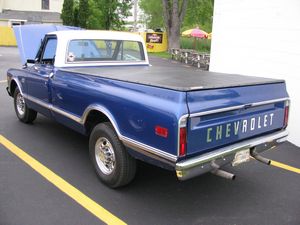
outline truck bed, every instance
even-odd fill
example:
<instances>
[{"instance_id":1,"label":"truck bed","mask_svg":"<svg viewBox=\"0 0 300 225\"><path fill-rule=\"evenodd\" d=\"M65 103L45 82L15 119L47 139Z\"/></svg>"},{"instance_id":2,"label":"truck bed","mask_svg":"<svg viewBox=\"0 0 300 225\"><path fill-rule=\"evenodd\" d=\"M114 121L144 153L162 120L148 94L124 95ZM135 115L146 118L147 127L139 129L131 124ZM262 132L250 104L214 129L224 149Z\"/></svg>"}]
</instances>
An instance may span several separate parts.
<instances>
[{"instance_id":1,"label":"truck bed","mask_svg":"<svg viewBox=\"0 0 300 225\"><path fill-rule=\"evenodd\" d=\"M253 85L285 82L282 80L277 80L273 79L249 76L238 75L219 73L197 70L188 68L178 67L150 66L120 66L116 67L110 66L112 67L81 67L65 68L59 69L64 71L90 75L117 80L140 84L180 91L204 90L231 87L248 86Z\"/></svg>"}]
</instances>

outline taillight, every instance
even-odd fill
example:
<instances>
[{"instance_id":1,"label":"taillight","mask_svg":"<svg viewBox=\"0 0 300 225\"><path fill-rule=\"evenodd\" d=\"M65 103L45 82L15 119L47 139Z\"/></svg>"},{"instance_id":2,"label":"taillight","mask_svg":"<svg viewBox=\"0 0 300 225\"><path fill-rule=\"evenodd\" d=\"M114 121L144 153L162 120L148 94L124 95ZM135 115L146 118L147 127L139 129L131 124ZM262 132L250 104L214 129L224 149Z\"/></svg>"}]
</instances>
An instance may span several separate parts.
<instances>
[{"instance_id":1,"label":"taillight","mask_svg":"<svg viewBox=\"0 0 300 225\"><path fill-rule=\"evenodd\" d=\"M160 126L158 124L155 128L155 134L162 137L167 138L168 136L168 129Z\"/></svg>"},{"instance_id":2,"label":"taillight","mask_svg":"<svg viewBox=\"0 0 300 225\"><path fill-rule=\"evenodd\" d=\"M283 126L285 129L288 125L289 111L289 103L287 100L285 107L284 121Z\"/></svg>"},{"instance_id":3,"label":"taillight","mask_svg":"<svg viewBox=\"0 0 300 225\"><path fill-rule=\"evenodd\" d=\"M180 128L179 139L179 156L182 157L180 156L185 156L186 154L186 148L187 142L186 140L187 136L186 127L182 127Z\"/></svg>"}]
</instances>

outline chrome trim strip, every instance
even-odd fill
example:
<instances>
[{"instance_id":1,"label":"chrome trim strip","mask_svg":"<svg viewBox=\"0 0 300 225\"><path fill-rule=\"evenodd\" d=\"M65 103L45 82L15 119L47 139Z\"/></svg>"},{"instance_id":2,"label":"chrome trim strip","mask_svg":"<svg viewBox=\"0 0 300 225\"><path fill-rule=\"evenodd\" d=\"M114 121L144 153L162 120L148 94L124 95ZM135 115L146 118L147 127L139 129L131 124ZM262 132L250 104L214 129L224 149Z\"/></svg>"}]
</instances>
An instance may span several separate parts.
<instances>
[{"instance_id":1,"label":"chrome trim strip","mask_svg":"<svg viewBox=\"0 0 300 225\"><path fill-rule=\"evenodd\" d=\"M249 105L252 106L250 107L264 105L279 102L289 100L289 98L281 98L279 99L270 100L259 102L246 104L229 107L218 109L201 112L190 114L191 119L193 117L194 117L206 115L210 114L214 114L223 112L235 110L244 108Z\"/></svg>"},{"instance_id":2,"label":"chrome trim strip","mask_svg":"<svg viewBox=\"0 0 300 225\"><path fill-rule=\"evenodd\" d=\"M26 95L25 93L24 98L29 100L35 103L48 109L52 108L51 107L51 104L47 103L44 102L34 97L30 96L27 94Z\"/></svg>"},{"instance_id":3,"label":"chrome trim strip","mask_svg":"<svg viewBox=\"0 0 300 225\"><path fill-rule=\"evenodd\" d=\"M215 151L211 152L189 159L181 161L177 163L176 164L176 170L186 170L190 169L194 167L200 166L206 163L216 159L224 157L228 155L233 154L242 149L246 149L254 147L258 145L274 141L274 140L278 140L278 143L282 142L281 139L288 136L288 132L287 130L283 130L278 132L260 137L240 142L240 143L235 144L215 150Z\"/></svg>"},{"instance_id":4,"label":"chrome trim strip","mask_svg":"<svg viewBox=\"0 0 300 225\"><path fill-rule=\"evenodd\" d=\"M13 77L10 82L10 84L11 86L11 82L14 81L15 81L20 91L21 95L23 95L24 98L24 94L21 88L20 81L17 79L19 78ZM11 93L13 97L14 94L15 93ZM10 89L11 92L11 87L9 87Z\"/></svg>"},{"instance_id":5,"label":"chrome trim strip","mask_svg":"<svg viewBox=\"0 0 300 225\"><path fill-rule=\"evenodd\" d=\"M91 104L93 105L89 105L85 110L80 120L80 123L83 125L86 121L88 115L90 111L95 110L100 112L107 116L112 124L116 132L120 139L120 136L122 136L120 132L116 122L114 118L109 111L109 110L102 106L98 104Z\"/></svg>"},{"instance_id":6,"label":"chrome trim strip","mask_svg":"<svg viewBox=\"0 0 300 225\"><path fill-rule=\"evenodd\" d=\"M81 123L81 118L76 116L61 109L57 107L54 107L52 104L41 101L41 100L34 97L30 96L26 94L24 97L25 98L43 107L60 114L72 120L73 120L78 123Z\"/></svg>"},{"instance_id":7,"label":"chrome trim strip","mask_svg":"<svg viewBox=\"0 0 300 225\"><path fill-rule=\"evenodd\" d=\"M139 152L144 153L142 152L146 152L152 154L153 154L174 163L173 167L174 166L177 159L177 157L176 156L161 150L150 146L136 141L132 139L128 138L124 136L121 136L120 138L127 147L132 147Z\"/></svg>"},{"instance_id":8,"label":"chrome trim strip","mask_svg":"<svg viewBox=\"0 0 300 225\"><path fill-rule=\"evenodd\" d=\"M134 140L125 136L121 134L117 125L113 117L110 113L106 108L102 106L97 104L93 104L87 107L82 116L83 117L79 117L69 113L59 108L55 107L51 104L50 103L46 103L34 97L28 95L24 95L24 99L25 98L41 106L58 113L76 122L82 124L80 125L84 125L85 122L90 111L95 110L99 111L108 117L114 128L120 140L123 141L126 146L135 148L132 150L135 150L139 152L146 152L157 156L161 159L165 159L166 160L160 160L163 161L167 160L169 162L173 162L174 166L177 159L177 156L171 154L161 150L142 143Z\"/></svg>"},{"instance_id":9,"label":"chrome trim strip","mask_svg":"<svg viewBox=\"0 0 300 225\"><path fill-rule=\"evenodd\" d=\"M133 147L135 151L142 152L147 152L168 160L174 162L178 159L177 158L176 156L161 150L153 147L134 140L123 135L121 133L114 118L109 111L109 110L102 106L97 104L93 104L89 106L88 106L86 110L84 112L82 117L81 118L81 124L84 124L90 111L95 110L100 112L107 116L112 124L119 138L125 145L129 147Z\"/></svg>"},{"instance_id":10,"label":"chrome trim strip","mask_svg":"<svg viewBox=\"0 0 300 225\"><path fill-rule=\"evenodd\" d=\"M78 123L81 123L81 118L65 111L57 107L54 107L51 103L50 110L51 110L64 116L72 120L73 120Z\"/></svg>"},{"instance_id":11,"label":"chrome trim strip","mask_svg":"<svg viewBox=\"0 0 300 225\"><path fill-rule=\"evenodd\" d=\"M181 116L178 122L178 133L177 148L177 156L179 156L180 146L180 128L182 127L186 127L187 125L186 123L188 122L186 121L189 116L189 114L184 114L186 115Z\"/></svg>"}]
</instances>

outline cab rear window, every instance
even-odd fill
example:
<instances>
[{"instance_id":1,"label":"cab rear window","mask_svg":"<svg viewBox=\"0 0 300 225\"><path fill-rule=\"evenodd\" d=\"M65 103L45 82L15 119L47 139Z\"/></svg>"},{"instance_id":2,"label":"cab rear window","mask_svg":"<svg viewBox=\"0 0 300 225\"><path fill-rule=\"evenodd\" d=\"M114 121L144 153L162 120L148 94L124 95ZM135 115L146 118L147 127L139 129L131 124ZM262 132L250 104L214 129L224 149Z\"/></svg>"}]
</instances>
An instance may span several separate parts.
<instances>
[{"instance_id":1,"label":"cab rear window","mask_svg":"<svg viewBox=\"0 0 300 225\"><path fill-rule=\"evenodd\" d=\"M66 58L66 63L87 62L115 61L126 62L131 62L144 61L145 59L143 50L143 46L141 42L134 41L118 40L110 40L88 39L79 39L75 40L71 40L69 43Z\"/></svg>"}]
</instances>

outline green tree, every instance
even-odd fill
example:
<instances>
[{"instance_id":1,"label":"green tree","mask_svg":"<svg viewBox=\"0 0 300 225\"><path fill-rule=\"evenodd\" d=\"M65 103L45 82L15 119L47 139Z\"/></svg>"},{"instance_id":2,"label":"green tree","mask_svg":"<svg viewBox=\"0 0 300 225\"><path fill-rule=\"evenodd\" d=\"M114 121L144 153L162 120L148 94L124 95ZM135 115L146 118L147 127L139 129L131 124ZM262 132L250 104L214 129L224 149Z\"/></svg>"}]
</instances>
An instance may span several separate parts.
<instances>
[{"instance_id":1,"label":"green tree","mask_svg":"<svg viewBox=\"0 0 300 225\"><path fill-rule=\"evenodd\" d=\"M73 19L73 25L77 27L79 26L79 19L78 15L79 11L79 1L77 0L75 0L74 4Z\"/></svg>"},{"instance_id":2,"label":"green tree","mask_svg":"<svg viewBox=\"0 0 300 225\"><path fill-rule=\"evenodd\" d=\"M89 29L97 29L114 30L118 30L122 29L122 25L124 25L125 24L124 19L131 15L130 10L132 6L132 1L130 0L89 0L89 15L87 21L87 26L85 26Z\"/></svg>"},{"instance_id":3,"label":"green tree","mask_svg":"<svg viewBox=\"0 0 300 225\"><path fill-rule=\"evenodd\" d=\"M71 26L75 24L73 22L74 20L73 13L74 7L73 9L74 5L74 1L72 0L64 0L61 16L61 18L63 22L64 26L65 25Z\"/></svg>"},{"instance_id":4,"label":"green tree","mask_svg":"<svg viewBox=\"0 0 300 225\"><path fill-rule=\"evenodd\" d=\"M104 29L108 30L113 29L121 29L122 25L124 25L125 24L124 19L131 15L130 10L132 7L132 1L130 0L102 0L102 19L104 23Z\"/></svg>"},{"instance_id":5,"label":"green tree","mask_svg":"<svg viewBox=\"0 0 300 225\"><path fill-rule=\"evenodd\" d=\"M89 13L90 11L87 21L87 28L90 29L104 29L104 25L102 7L102 2L98 0L98 1L93 0L89 0Z\"/></svg>"},{"instance_id":6,"label":"green tree","mask_svg":"<svg viewBox=\"0 0 300 225\"><path fill-rule=\"evenodd\" d=\"M144 12L141 19L147 26L147 28L154 29L164 27L163 16L162 5L162 1L154 0L140 0L139 2L139 6Z\"/></svg>"},{"instance_id":7,"label":"green tree","mask_svg":"<svg viewBox=\"0 0 300 225\"><path fill-rule=\"evenodd\" d=\"M212 24L213 8L214 0L187 0L186 10L185 14L181 14L183 20L181 23L177 23L181 21L170 20L170 18L176 18L176 17L180 19L179 14L183 12L184 7L182 7L185 0L164 0L160 1L156 0L140 0L139 6L144 12L143 21L145 21L147 25L147 28L155 28L163 26L163 21L165 22L164 26L169 33L178 26L180 30L172 31L176 33L172 35L168 34L169 38L169 48L171 47L170 42L173 47L178 46L178 41L180 37L180 32L198 26L205 31L210 32L212 28ZM168 8L163 11L160 9L164 6ZM165 12L165 21L164 19L163 12ZM174 12L174 3L176 7Z\"/></svg>"},{"instance_id":8,"label":"green tree","mask_svg":"<svg viewBox=\"0 0 300 225\"><path fill-rule=\"evenodd\" d=\"M71 25L78 26L82 28L93 29L104 29L108 30L112 29L116 29L120 30L125 23L124 19L131 15L130 9L132 8L132 0L75 0L75 4L73 0L64 0L64 7L62 16L63 20L65 25Z\"/></svg>"},{"instance_id":9,"label":"green tree","mask_svg":"<svg viewBox=\"0 0 300 225\"><path fill-rule=\"evenodd\" d=\"M184 19L182 27L184 28L184 30L198 26L202 29L208 32L211 32L212 28L213 5L214 1L212 0L189 0L186 15Z\"/></svg>"},{"instance_id":10,"label":"green tree","mask_svg":"<svg viewBox=\"0 0 300 225\"><path fill-rule=\"evenodd\" d=\"M164 20L164 22L168 37L168 49L175 48L179 48L180 46L180 28L184 18L187 6L187 0L183 0L179 1L180 0L162 0Z\"/></svg>"},{"instance_id":11,"label":"green tree","mask_svg":"<svg viewBox=\"0 0 300 225\"><path fill-rule=\"evenodd\" d=\"M87 0L79 0L78 15L78 25L82 28L88 28L88 20L90 11L89 8L89 1Z\"/></svg>"}]
</instances>

